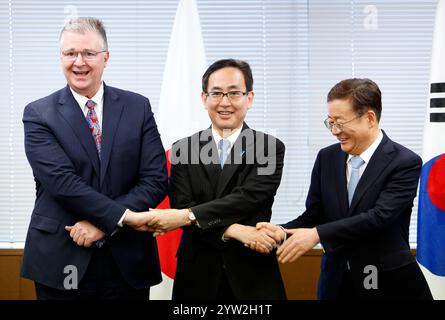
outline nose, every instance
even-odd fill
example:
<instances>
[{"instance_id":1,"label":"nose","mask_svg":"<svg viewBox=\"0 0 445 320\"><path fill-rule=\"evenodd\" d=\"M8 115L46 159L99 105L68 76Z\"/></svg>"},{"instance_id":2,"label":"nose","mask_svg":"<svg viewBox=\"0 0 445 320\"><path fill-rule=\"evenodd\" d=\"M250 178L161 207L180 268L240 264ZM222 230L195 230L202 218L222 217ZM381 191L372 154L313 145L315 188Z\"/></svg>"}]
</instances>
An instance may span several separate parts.
<instances>
[{"instance_id":1,"label":"nose","mask_svg":"<svg viewBox=\"0 0 445 320\"><path fill-rule=\"evenodd\" d=\"M222 105L231 105L231 102L227 94L225 94L221 99L219 104Z\"/></svg>"},{"instance_id":2,"label":"nose","mask_svg":"<svg viewBox=\"0 0 445 320\"><path fill-rule=\"evenodd\" d=\"M83 54L82 56L81 52L78 52L75 61L74 59L74 64L77 65L81 65L85 64L85 62L83 58Z\"/></svg>"},{"instance_id":3,"label":"nose","mask_svg":"<svg viewBox=\"0 0 445 320\"><path fill-rule=\"evenodd\" d=\"M341 133L343 131L339 129L338 130L337 126L333 125L331 128L331 133L335 136Z\"/></svg>"}]
</instances>

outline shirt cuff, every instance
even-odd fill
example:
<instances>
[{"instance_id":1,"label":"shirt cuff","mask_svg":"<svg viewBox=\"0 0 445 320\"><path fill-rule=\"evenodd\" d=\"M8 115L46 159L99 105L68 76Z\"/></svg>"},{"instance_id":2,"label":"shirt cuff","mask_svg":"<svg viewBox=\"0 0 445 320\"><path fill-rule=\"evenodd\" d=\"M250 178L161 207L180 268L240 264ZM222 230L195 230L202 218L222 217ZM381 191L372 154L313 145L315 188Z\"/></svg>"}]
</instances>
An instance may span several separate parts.
<instances>
[{"instance_id":1,"label":"shirt cuff","mask_svg":"<svg viewBox=\"0 0 445 320\"><path fill-rule=\"evenodd\" d=\"M280 227L284 233L284 239L277 245L279 246L283 244L287 239L287 234L286 230L283 226L279 225L277 226Z\"/></svg>"},{"instance_id":2,"label":"shirt cuff","mask_svg":"<svg viewBox=\"0 0 445 320\"><path fill-rule=\"evenodd\" d=\"M199 228L201 228L198 221L191 208L188 208L189 214L189 220L192 221L192 225L193 223Z\"/></svg>"},{"instance_id":3,"label":"shirt cuff","mask_svg":"<svg viewBox=\"0 0 445 320\"><path fill-rule=\"evenodd\" d=\"M118 227L122 228L124 226L123 222L127 213L129 212L129 209L126 209L126 210L120 219L117 224Z\"/></svg>"}]
</instances>

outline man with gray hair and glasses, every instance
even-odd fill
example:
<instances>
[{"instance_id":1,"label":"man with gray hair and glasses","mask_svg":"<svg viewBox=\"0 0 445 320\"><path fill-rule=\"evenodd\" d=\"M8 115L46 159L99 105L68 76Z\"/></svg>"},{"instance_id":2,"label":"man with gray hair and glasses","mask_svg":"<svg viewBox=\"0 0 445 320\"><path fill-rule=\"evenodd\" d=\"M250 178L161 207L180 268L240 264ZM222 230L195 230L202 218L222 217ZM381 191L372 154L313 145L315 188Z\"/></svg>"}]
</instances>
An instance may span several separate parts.
<instances>
[{"instance_id":1,"label":"man with gray hair and glasses","mask_svg":"<svg viewBox=\"0 0 445 320\"><path fill-rule=\"evenodd\" d=\"M360 300L381 299L432 299L431 294L424 277L410 250L408 238L411 212L422 165L421 158L412 151L390 139L380 127L382 108L381 92L376 83L369 79L352 78L336 83L327 96L327 117L323 123L338 142L319 151L312 171L311 182L306 201L306 210L297 218L279 227L267 222L259 223L257 228L275 232L285 242L276 252L281 263L293 262L319 243L324 247L318 287L318 299Z\"/></svg>"},{"instance_id":2,"label":"man with gray hair and glasses","mask_svg":"<svg viewBox=\"0 0 445 320\"><path fill-rule=\"evenodd\" d=\"M28 105L24 110L25 150L36 181L36 198L25 245L21 276L35 280L37 299L149 299L149 287L160 282L161 277L155 239L148 233L149 209L157 206L167 194L167 177L165 155L148 99L138 94L107 86L102 80L102 74L109 60L109 54L106 33L101 21L94 18L74 18L66 24L60 35L60 59L68 86Z\"/></svg>"}]
</instances>

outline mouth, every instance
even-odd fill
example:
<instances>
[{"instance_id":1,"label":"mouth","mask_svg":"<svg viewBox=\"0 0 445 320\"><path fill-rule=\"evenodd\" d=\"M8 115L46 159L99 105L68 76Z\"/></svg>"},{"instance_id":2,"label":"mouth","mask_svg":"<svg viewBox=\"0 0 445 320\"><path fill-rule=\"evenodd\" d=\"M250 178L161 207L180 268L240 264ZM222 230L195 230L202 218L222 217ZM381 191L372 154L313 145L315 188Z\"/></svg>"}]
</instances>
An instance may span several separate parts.
<instances>
[{"instance_id":1,"label":"mouth","mask_svg":"<svg viewBox=\"0 0 445 320\"><path fill-rule=\"evenodd\" d=\"M227 111L218 111L219 118L222 120L230 120L232 116L233 112Z\"/></svg>"},{"instance_id":2,"label":"mouth","mask_svg":"<svg viewBox=\"0 0 445 320\"><path fill-rule=\"evenodd\" d=\"M341 145L342 144L348 143L346 142L350 139L346 138L338 138L338 139Z\"/></svg>"},{"instance_id":3,"label":"mouth","mask_svg":"<svg viewBox=\"0 0 445 320\"><path fill-rule=\"evenodd\" d=\"M75 71L73 70L74 75L79 76L86 76L88 75L90 71Z\"/></svg>"},{"instance_id":4,"label":"mouth","mask_svg":"<svg viewBox=\"0 0 445 320\"><path fill-rule=\"evenodd\" d=\"M218 111L218 114L223 118L229 118L233 113L234 112L226 111Z\"/></svg>"}]
</instances>

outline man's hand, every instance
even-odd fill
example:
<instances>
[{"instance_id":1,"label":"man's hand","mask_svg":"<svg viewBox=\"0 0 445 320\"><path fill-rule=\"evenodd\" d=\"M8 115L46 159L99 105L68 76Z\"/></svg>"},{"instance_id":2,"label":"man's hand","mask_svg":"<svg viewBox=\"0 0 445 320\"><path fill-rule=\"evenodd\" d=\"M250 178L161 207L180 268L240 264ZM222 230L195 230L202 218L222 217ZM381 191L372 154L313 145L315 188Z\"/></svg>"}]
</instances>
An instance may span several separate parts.
<instances>
[{"instance_id":1,"label":"man's hand","mask_svg":"<svg viewBox=\"0 0 445 320\"><path fill-rule=\"evenodd\" d=\"M278 260L282 263L293 262L320 242L319 236L316 228L302 228L298 229L288 229L288 233L292 234L280 247L277 251Z\"/></svg>"},{"instance_id":2,"label":"man's hand","mask_svg":"<svg viewBox=\"0 0 445 320\"><path fill-rule=\"evenodd\" d=\"M263 253L269 253L275 248L277 244L277 240L274 233L266 229L259 230L254 227L238 224L234 224L229 226L224 233L224 237L229 239L233 239L237 240L241 242L247 247L251 248L258 252Z\"/></svg>"},{"instance_id":3,"label":"man's hand","mask_svg":"<svg viewBox=\"0 0 445 320\"><path fill-rule=\"evenodd\" d=\"M271 232L274 236L272 237L278 242L280 242L284 240L286 235L286 231L281 227L277 225L273 224L269 222L260 222L256 224L256 228L259 230L267 230Z\"/></svg>"},{"instance_id":4,"label":"man's hand","mask_svg":"<svg viewBox=\"0 0 445 320\"><path fill-rule=\"evenodd\" d=\"M138 231L146 231L153 232L155 231L153 227L152 226L152 221L154 217L153 213L147 211L143 212L134 212L130 210L128 210L124 218L123 223L133 228Z\"/></svg>"},{"instance_id":5,"label":"man's hand","mask_svg":"<svg viewBox=\"0 0 445 320\"><path fill-rule=\"evenodd\" d=\"M274 239L277 245L283 241L285 237L285 231L280 227L271 223L267 222L260 222L256 224L256 229L261 231L265 233L270 237ZM249 246L251 249L259 252L263 252L265 247L261 244L257 242L252 242Z\"/></svg>"},{"instance_id":6,"label":"man's hand","mask_svg":"<svg viewBox=\"0 0 445 320\"><path fill-rule=\"evenodd\" d=\"M70 232L70 236L77 245L86 247L90 247L94 243L99 240L105 237L105 233L101 230L96 227L86 220L76 222L73 226L66 226L65 229Z\"/></svg>"},{"instance_id":7,"label":"man's hand","mask_svg":"<svg viewBox=\"0 0 445 320\"><path fill-rule=\"evenodd\" d=\"M162 235L167 232L187 225L191 224L189 217L189 209L150 209L149 213L154 216L150 223L152 228L155 230L153 236L157 236Z\"/></svg>"}]
</instances>

